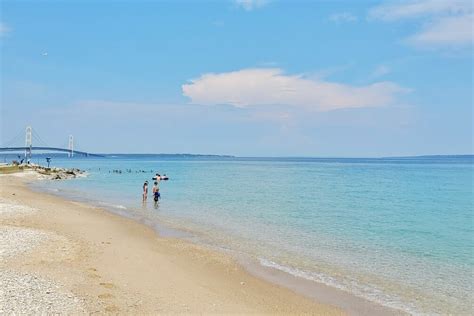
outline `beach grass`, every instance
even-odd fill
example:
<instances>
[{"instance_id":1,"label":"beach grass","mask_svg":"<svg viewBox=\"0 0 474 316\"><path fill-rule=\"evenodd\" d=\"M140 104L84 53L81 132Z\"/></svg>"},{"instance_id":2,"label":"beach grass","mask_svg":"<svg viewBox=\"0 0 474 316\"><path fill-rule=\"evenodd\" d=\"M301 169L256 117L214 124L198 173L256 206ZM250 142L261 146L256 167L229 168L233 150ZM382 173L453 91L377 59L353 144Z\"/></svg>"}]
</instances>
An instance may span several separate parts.
<instances>
[{"instance_id":1,"label":"beach grass","mask_svg":"<svg viewBox=\"0 0 474 316\"><path fill-rule=\"evenodd\" d=\"M24 166L7 164L8 165L0 165L0 174L10 174L19 172L23 172L24 168L22 167Z\"/></svg>"}]
</instances>

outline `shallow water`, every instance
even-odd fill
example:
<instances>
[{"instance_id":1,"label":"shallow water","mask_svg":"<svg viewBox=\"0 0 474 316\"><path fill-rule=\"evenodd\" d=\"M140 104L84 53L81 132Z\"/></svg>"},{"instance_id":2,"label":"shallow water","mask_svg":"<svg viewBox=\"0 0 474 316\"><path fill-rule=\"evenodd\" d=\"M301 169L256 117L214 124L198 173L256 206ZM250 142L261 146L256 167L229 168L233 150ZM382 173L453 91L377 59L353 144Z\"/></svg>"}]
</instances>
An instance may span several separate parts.
<instances>
[{"instance_id":1,"label":"shallow water","mask_svg":"<svg viewBox=\"0 0 474 316\"><path fill-rule=\"evenodd\" d=\"M362 159L304 159L180 158L149 156L119 156L110 158L53 159L54 165L79 167L88 170L90 176L74 180L42 183L42 187L70 197L91 201L154 226L174 228L185 233L186 238L253 258L264 266L275 268L299 277L327 284L384 305L412 313L471 314L473 299L472 292L474 259L473 252L473 186L474 166L472 158ZM162 199L156 208L151 198L143 205L141 201L141 187L145 179L150 181L155 171L168 174L172 180L160 184ZM122 170L122 174L112 173L113 168Z\"/></svg>"}]
</instances>

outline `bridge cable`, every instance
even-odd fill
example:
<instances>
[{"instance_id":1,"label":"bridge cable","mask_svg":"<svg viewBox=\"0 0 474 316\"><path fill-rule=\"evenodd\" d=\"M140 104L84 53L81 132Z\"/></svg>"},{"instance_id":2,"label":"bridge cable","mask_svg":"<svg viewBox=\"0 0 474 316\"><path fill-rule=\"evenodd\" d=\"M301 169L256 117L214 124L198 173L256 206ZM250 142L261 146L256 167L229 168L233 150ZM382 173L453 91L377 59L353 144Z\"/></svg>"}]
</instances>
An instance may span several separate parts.
<instances>
[{"instance_id":1,"label":"bridge cable","mask_svg":"<svg viewBox=\"0 0 474 316\"><path fill-rule=\"evenodd\" d=\"M44 146L45 147L50 147L41 137L33 128L32 131L32 135L35 139L36 140L37 140L39 144Z\"/></svg>"},{"instance_id":2,"label":"bridge cable","mask_svg":"<svg viewBox=\"0 0 474 316\"><path fill-rule=\"evenodd\" d=\"M32 134L32 146L37 147L49 147L44 141L36 136L37 135Z\"/></svg>"},{"instance_id":3,"label":"bridge cable","mask_svg":"<svg viewBox=\"0 0 474 316\"><path fill-rule=\"evenodd\" d=\"M22 131L20 131L11 139L7 142L3 144L3 147L16 147L18 146L11 146L14 145L20 145L17 147L20 147L24 145L21 142L21 141L24 136L24 132Z\"/></svg>"}]
</instances>

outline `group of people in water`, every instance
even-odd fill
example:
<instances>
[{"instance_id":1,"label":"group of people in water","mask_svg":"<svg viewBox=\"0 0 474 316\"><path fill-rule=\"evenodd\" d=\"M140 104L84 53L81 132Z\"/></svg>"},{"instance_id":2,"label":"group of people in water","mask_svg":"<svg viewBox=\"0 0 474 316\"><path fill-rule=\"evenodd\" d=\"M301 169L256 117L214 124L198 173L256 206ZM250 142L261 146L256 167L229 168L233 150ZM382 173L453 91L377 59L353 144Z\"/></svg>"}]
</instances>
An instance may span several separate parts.
<instances>
[{"instance_id":1,"label":"group of people in water","mask_svg":"<svg viewBox=\"0 0 474 316\"><path fill-rule=\"evenodd\" d=\"M159 186L161 181L164 180L168 180L168 178L165 173L162 177L159 173L156 173L155 177L152 178L153 182L154 181L152 189L153 198L156 205L157 201L158 202L161 197ZM145 181L143 185L143 201L144 203L147 199L148 193L148 181Z\"/></svg>"},{"instance_id":2,"label":"group of people in water","mask_svg":"<svg viewBox=\"0 0 474 316\"><path fill-rule=\"evenodd\" d=\"M111 171L113 172L112 173L115 173L122 174L122 170L120 169L115 169ZM136 170L135 173L147 173L148 171L142 170ZM131 170L133 169L127 169L123 172L130 173L134 172ZM111 173L111 172L109 169L109 173ZM150 172L154 172L152 171L150 171ZM99 169L100 171L100 168Z\"/></svg>"}]
</instances>

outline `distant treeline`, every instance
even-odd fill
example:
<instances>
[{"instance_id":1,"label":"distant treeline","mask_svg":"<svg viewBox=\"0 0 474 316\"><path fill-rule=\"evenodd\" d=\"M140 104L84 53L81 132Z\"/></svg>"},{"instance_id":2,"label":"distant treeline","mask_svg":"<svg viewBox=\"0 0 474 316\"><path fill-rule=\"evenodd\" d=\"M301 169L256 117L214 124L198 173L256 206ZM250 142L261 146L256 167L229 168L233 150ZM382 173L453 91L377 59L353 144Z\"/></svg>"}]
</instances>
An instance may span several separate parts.
<instances>
[{"instance_id":1,"label":"distant treeline","mask_svg":"<svg viewBox=\"0 0 474 316\"><path fill-rule=\"evenodd\" d=\"M125 154L121 153L123 154L101 154L107 157L135 157L139 158L148 157L155 157L176 158L207 158L205 157L214 158L235 158L235 156L230 155L226 155L204 154L191 154L187 153L181 154L176 153L174 154L163 154L165 153L157 154Z\"/></svg>"},{"instance_id":2,"label":"distant treeline","mask_svg":"<svg viewBox=\"0 0 474 316\"><path fill-rule=\"evenodd\" d=\"M144 158L148 157L163 158L236 158L235 156L227 155L221 155L199 154L99 154L105 157L101 158ZM37 153L33 152L33 158L44 158L48 157L55 158L67 158L69 153ZM18 155L22 158L24 157L24 153L18 153L7 152L3 153L0 153L0 158L13 159L18 159ZM74 158L87 158L81 155L78 155Z\"/></svg>"},{"instance_id":3,"label":"distant treeline","mask_svg":"<svg viewBox=\"0 0 474 316\"><path fill-rule=\"evenodd\" d=\"M132 159L149 158L180 159L228 159L251 160L275 160L298 161L318 161L322 162L327 161L354 162L371 161L410 160L474 160L474 155L467 154L459 155L431 155L409 156L398 156L374 158L366 158L360 157L356 158L346 157L301 157L296 156L292 157L241 157L229 155L199 154L191 154L187 153L183 154L125 154L100 154L104 157L94 157L94 159L121 158L128 158ZM40 159L45 159L46 157L57 158L68 158L68 153L37 153L33 152L33 160ZM0 153L0 161L3 160L10 161L13 159L18 159L18 155L22 158L24 157L24 153L15 153L8 152L4 153ZM73 158L88 159L92 159L78 155Z\"/></svg>"}]
</instances>

